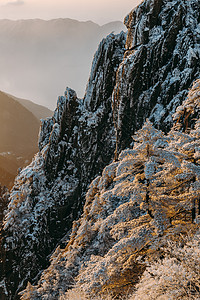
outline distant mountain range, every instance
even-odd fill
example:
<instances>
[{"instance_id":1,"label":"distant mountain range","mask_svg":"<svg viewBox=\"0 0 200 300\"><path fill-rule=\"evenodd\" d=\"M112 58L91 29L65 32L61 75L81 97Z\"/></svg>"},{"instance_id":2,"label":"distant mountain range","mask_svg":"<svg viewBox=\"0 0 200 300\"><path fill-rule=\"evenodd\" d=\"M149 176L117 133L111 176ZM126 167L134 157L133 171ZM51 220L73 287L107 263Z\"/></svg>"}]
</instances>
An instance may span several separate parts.
<instances>
[{"instance_id":1,"label":"distant mountain range","mask_svg":"<svg viewBox=\"0 0 200 300\"><path fill-rule=\"evenodd\" d=\"M0 162L0 183L9 187L11 187L15 177L17 173L17 169L24 166L30 162L33 156L38 150L37 144L39 128L40 124L40 118L44 118L51 116L52 112L48 109L42 106L33 103L33 102L21 99L16 98L3 92L0 92Z\"/></svg>"},{"instance_id":2,"label":"distant mountain range","mask_svg":"<svg viewBox=\"0 0 200 300\"><path fill-rule=\"evenodd\" d=\"M66 86L76 89L79 96L83 96L89 73L93 55L101 39L113 31L117 33L126 28L121 21L113 22L101 26L90 21L86 22L81 22L70 19L57 19L46 21L38 19L32 20L21 20L17 21L5 20L0 20L0 67L1 71L0 78L0 89L23 98L31 99L35 99L36 102L51 108L55 108L55 103L60 91L64 91Z\"/></svg>"}]
</instances>

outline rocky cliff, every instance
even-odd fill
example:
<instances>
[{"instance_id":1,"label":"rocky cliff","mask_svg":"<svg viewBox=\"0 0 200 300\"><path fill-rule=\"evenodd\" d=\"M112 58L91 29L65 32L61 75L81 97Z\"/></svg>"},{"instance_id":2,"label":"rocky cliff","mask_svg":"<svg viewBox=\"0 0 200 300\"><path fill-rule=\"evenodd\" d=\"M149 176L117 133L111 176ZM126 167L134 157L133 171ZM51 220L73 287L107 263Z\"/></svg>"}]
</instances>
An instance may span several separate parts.
<instances>
[{"instance_id":1,"label":"rocky cliff","mask_svg":"<svg viewBox=\"0 0 200 300\"><path fill-rule=\"evenodd\" d=\"M109 163L114 152L115 142L115 135L112 120L111 96L116 80L116 72L124 54L125 36L123 32L116 36L112 34L102 41L95 55L91 73L84 99L78 99L75 92L67 87L65 96L59 97L54 116L42 122L39 140L39 152L28 167L22 170L16 179L10 198L10 202L5 221L3 236L3 248L4 274L9 297L15 299L19 290L26 286L28 280L33 280L38 275L38 271L46 267L48 262L48 256L63 236L71 227L72 222L82 210L86 188L93 178Z\"/></svg>"},{"instance_id":2,"label":"rocky cliff","mask_svg":"<svg viewBox=\"0 0 200 300\"><path fill-rule=\"evenodd\" d=\"M165 137L161 131L157 131L149 122L135 138L138 144L134 150L126 150L120 154L119 161L115 161L104 170L102 175L93 181L85 198L88 185L114 158L115 145L117 144L116 159L120 150L129 146L132 142L131 134L142 126L148 116L155 126L167 131L172 124L172 116L177 106L183 102L192 83L200 74L199 55L200 28L199 23L199 0L190 1L178 0L174 1L146 0L124 20L129 30L124 51L126 35L122 33L116 36L112 34L102 41L95 56L84 99L78 99L74 91L67 88L64 96L60 97L53 117L42 122L39 143L40 152L36 155L31 164L18 175L11 193L9 206L4 222L2 254L4 273L3 282L9 299L18 299L17 293L25 287L28 281L36 284L41 274L41 270L47 267L49 255L58 244L62 250L58 249L52 257L52 263L46 277L42 277L38 287L29 286L24 295L25 299L44 299L50 295L58 299L60 287L63 294L75 278L87 291L100 292L110 284L122 281L127 285L126 278L135 267L134 274L130 275L130 281L138 282L138 276L143 270L143 265L137 264L131 255L135 251L139 251L155 237L160 235L178 220L179 209L191 225L194 220L191 216L191 203L185 203L183 199L187 198L185 190L177 189L176 193L180 195L177 208L173 193L168 195L170 200L170 212L164 205L160 205L155 201L149 204L149 192L152 176L152 170L156 170L155 183L162 201L162 189L169 188L170 176L159 183L159 175L172 172L177 184L188 175L189 181L184 188L194 190L189 200L198 188L198 182L193 186L200 168L183 162L190 159L187 155L188 143L192 142L196 147L196 158L190 157L198 162L198 125L192 136L182 136L174 133L174 137ZM72 234L68 245L69 232L73 220L79 217L86 198L83 217L73 225ZM151 142L149 147L143 137L148 133ZM151 161L149 151L153 151L153 142L157 145ZM120 270L124 276L116 277ZM155 200L156 194L150 196ZM175 145L176 138L180 143ZM187 223L183 231L188 229ZM110 264L117 267L109 268ZM175 225L173 233L177 230ZM83 260L87 265L82 265Z\"/></svg>"},{"instance_id":3,"label":"rocky cliff","mask_svg":"<svg viewBox=\"0 0 200 300\"><path fill-rule=\"evenodd\" d=\"M199 78L200 74L200 3L196 0L189 1L179 0L170 1L166 0L146 0L136 9L131 12L125 19L125 24L128 29L128 34L126 44L126 52L117 74L117 82L114 90L113 101L113 106L115 118L115 124L118 134L119 146L119 150L129 146L132 133L142 125L147 117L159 128L165 131L171 127L172 123L172 115L175 111L176 107L181 104L192 84L193 80Z\"/></svg>"}]
</instances>

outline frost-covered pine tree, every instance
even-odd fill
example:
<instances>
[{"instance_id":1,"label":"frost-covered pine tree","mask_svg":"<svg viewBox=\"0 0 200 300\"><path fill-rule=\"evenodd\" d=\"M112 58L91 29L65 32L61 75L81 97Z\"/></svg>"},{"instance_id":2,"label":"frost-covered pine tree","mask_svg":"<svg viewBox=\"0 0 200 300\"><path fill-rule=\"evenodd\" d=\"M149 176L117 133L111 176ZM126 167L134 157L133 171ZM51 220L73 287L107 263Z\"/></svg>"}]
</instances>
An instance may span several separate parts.
<instances>
[{"instance_id":1,"label":"frost-covered pine tree","mask_svg":"<svg viewBox=\"0 0 200 300\"><path fill-rule=\"evenodd\" d=\"M193 221L200 210L199 197L200 199L199 184L200 167L199 164L200 145L199 122L197 122L194 129L189 133L185 133L173 130L166 136L160 131L155 129L151 123L147 121L142 128L135 134L133 138L135 142L133 147L134 163L134 167L136 176L134 181L137 192L136 193L143 200L140 200L142 207L147 211L151 218L160 213L166 215L171 223L173 220L186 218L186 221Z\"/></svg>"},{"instance_id":2,"label":"frost-covered pine tree","mask_svg":"<svg viewBox=\"0 0 200 300\"><path fill-rule=\"evenodd\" d=\"M170 221L183 211L191 210L191 203L196 194L191 191L189 191L191 182L195 181L196 175L195 170L190 170L193 165L190 161L190 169L188 169L187 159L188 159L187 155L172 147L170 143L173 143L172 135L166 136L160 131L154 128L148 120L142 128L135 134L133 138L135 142L133 149L135 165L134 167L136 175L135 180L135 188L142 199L141 204L143 208L147 211L152 219L156 214L163 213L168 217Z\"/></svg>"},{"instance_id":3,"label":"frost-covered pine tree","mask_svg":"<svg viewBox=\"0 0 200 300\"><path fill-rule=\"evenodd\" d=\"M152 173L150 193L151 205L153 205L153 198L156 197L156 202L160 203L160 206L170 218L171 223L178 220L184 221L184 215L188 215L190 220L186 219L187 223L198 219L200 212L200 121L198 117L200 104L200 79L194 83L192 90L189 92L188 97L181 107L178 108L174 118L177 122L174 127L167 136L167 144L163 147L162 151L157 151L157 171L160 167L160 171L155 172L155 166ZM166 253L164 258L149 264L140 281L134 294L131 299L137 300L144 299L199 299L200 287L200 279L199 266L200 260L199 233L197 233L193 240L187 241L185 245L181 244L171 243L163 250ZM192 118L197 118L192 129L190 127L190 122ZM168 153L169 159L164 160ZM156 145L153 145L154 150ZM160 160L163 156L163 161Z\"/></svg>"},{"instance_id":4,"label":"frost-covered pine tree","mask_svg":"<svg viewBox=\"0 0 200 300\"><path fill-rule=\"evenodd\" d=\"M175 114L174 113L173 118L175 122L175 128L184 132L186 132L189 128L192 118L198 118L199 116L200 102L200 79L197 79L193 84L193 86L191 90L190 90L186 99L183 103L183 104L178 107Z\"/></svg>"},{"instance_id":5,"label":"frost-covered pine tree","mask_svg":"<svg viewBox=\"0 0 200 300\"><path fill-rule=\"evenodd\" d=\"M147 120L142 129L137 132L133 137L135 143L133 149L135 153L135 173L137 174L136 179L136 187L140 190L143 195L143 201L142 205L144 209L145 207L151 218L154 218L153 209L153 199L152 194L153 188L155 184L155 175L158 169L159 159L158 159L160 150L162 153L162 148L167 142L162 132L157 130L153 127L152 123Z\"/></svg>"},{"instance_id":6,"label":"frost-covered pine tree","mask_svg":"<svg viewBox=\"0 0 200 300\"><path fill-rule=\"evenodd\" d=\"M171 142L170 145L171 149L177 150L182 153L185 157L182 162L182 166L185 170L185 180L191 181L190 177L192 177L193 182L190 187L190 191L193 195L192 219L195 219L196 215L200 215L200 194L199 190L200 186L199 178L200 172L200 122L199 118L200 98L200 78L194 82L192 89L189 91L187 99L183 103L183 105L179 106L176 112L173 117L176 122L170 133ZM188 125L193 117L197 121L193 123L193 130Z\"/></svg>"},{"instance_id":7,"label":"frost-covered pine tree","mask_svg":"<svg viewBox=\"0 0 200 300\"><path fill-rule=\"evenodd\" d=\"M136 291L129 300L154 300L161 299L166 300L170 299L173 300L184 299L186 300L199 299L200 295L200 267L199 269L200 261L200 236L198 232L193 238L189 237L185 238L185 240L180 243L174 242L169 242L167 246L163 250L165 254L164 259L149 263L140 281L136 286Z\"/></svg>"}]
</instances>

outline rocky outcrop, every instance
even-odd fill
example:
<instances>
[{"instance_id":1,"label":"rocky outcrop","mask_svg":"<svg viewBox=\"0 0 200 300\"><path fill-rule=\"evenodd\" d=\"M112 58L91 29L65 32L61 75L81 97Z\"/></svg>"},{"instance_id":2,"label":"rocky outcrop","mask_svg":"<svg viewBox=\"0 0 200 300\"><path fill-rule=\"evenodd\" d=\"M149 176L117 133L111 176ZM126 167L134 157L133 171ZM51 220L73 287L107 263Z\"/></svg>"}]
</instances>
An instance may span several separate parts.
<instances>
[{"instance_id":1,"label":"rocky outcrop","mask_svg":"<svg viewBox=\"0 0 200 300\"><path fill-rule=\"evenodd\" d=\"M124 54L125 36L123 32L116 36L112 34L102 41L94 58L91 74L84 99L78 99L75 92L67 87L65 96L59 97L54 116L42 122L39 143L39 152L28 167L22 170L15 180L15 184L11 192L9 205L4 224L2 253L4 265L4 275L9 299L17 298L18 291L25 287L28 281L34 282L40 271L47 266L49 255L63 236L71 227L72 222L81 212L87 186L91 181L110 161L114 153L115 141L114 129L112 125L112 118L111 95L115 84L116 72Z\"/></svg>"},{"instance_id":2,"label":"rocky outcrop","mask_svg":"<svg viewBox=\"0 0 200 300\"><path fill-rule=\"evenodd\" d=\"M188 90L192 85L192 81L200 77L200 4L197 0L188 1L182 0L167 1L169 0L146 0L141 3L138 8L132 11L125 19L125 24L128 29L128 33L126 45L126 52L117 74L117 83L114 90L113 101L113 106L115 118L115 124L118 135L118 144L119 150L129 146L131 141L131 136L135 130L139 129L147 117L159 128L165 131L169 130L172 124L172 115L185 98Z\"/></svg>"}]
</instances>

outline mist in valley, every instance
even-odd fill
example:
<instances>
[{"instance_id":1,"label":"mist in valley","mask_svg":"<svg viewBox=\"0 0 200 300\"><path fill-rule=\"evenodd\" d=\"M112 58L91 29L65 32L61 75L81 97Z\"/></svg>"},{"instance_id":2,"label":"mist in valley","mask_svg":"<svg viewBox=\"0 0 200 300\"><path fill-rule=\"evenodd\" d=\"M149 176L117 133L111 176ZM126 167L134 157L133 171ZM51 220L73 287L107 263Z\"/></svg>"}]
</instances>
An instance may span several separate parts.
<instances>
[{"instance_id":1,"label":"mist in valley","mask_svg":"<svg viewBox=\"0 0 200 300\"><path fill-rule=\"evenodd\" d=\"M110 33L113 32L117 33L126 29L122 22L112 22L105 25L101 26L91 21L81 22L70 19L56 19L47 21L39 19L33 19L31 20L21 20L17 21L5 20L0 20L0 90L4 91L18 97L28 99L52 109L56 106L57 96L62 95L67 85L68 86L75 89L79 97L83 97L89 74L93 57L100 41Z\"/></svg>"}]
</instances>

